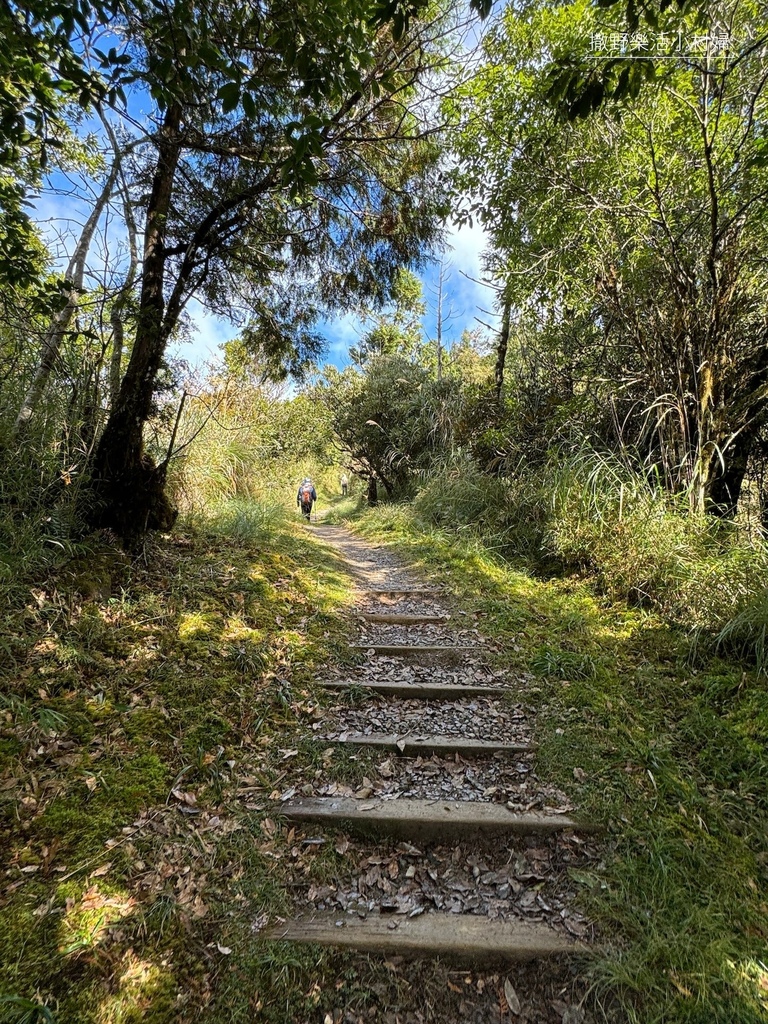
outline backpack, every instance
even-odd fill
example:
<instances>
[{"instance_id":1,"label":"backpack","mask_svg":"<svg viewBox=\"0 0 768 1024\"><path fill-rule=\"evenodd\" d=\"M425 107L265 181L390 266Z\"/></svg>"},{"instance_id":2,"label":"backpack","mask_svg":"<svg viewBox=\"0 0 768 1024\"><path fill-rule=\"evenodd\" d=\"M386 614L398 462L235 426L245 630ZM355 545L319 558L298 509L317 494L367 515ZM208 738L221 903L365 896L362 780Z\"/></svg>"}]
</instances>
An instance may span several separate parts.
<instances>
[{"instance_id":1,"label":"backpack","mask_svg":"<svg viewBox=\"0 0 768 1024\"><path fill-rule=\"evenodd\" d=\"M301 487L300 494L300 499L302 504L306 505L311 503L313 499L312 496L312 485L306 484Z\"/></svg>"}]
</instances>

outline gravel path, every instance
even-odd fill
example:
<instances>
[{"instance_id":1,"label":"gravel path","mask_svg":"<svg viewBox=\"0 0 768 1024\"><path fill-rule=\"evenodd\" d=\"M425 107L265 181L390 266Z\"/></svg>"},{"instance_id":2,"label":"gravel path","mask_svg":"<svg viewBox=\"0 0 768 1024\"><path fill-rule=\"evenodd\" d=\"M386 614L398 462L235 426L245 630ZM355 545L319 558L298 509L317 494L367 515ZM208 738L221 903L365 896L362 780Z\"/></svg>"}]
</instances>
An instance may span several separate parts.
<instances>
[{"instance_id":1,"label":"gravel path","mask_svg":"<svg viewBox=\"0 0 768 1024\"><path fill-rule=\"evenodd\" d=\"M457 755L404 757L392 752L364 753L367 775L358 786L349 786L333 770L341 757L338 744L352 734L385 734L414 738L444 736L478 740L529 743L535 738L535 708L524 699L526 677L514 679L494 665L495 648L464 615L452 610L450 593L395 594L396 589L436 588L440 585L409 570L385 547L368 544L340 527L318 526L315 533L345 558L355 587L356 610L360 613L357 644L468 646L448 665L439 665L426 654L414 659L364 653L356 667L329 667L325 679L354 685L349 692L337 691L310 727L320 744L327 744L313 779L286 771L280 798L286 806L295 795L329 797L479 801L504 804L513 811L572 812L567 796L536 775L533 754L497 754L470 758ZM579 939L591 939L592 926L573 905L577 888L590 880L600 857L597 844L570 831L551 835L420 844L358 839L343 834L315 836L302 840L316 856L323 848L334 853L333 867L321 880L298 877L294 893L298 912L322 911L361 917L383 914L413 916L437 912L485 916L489 920L532 920ZM392 1021L411 1022L497 1024L512 1020L534 1024L589 1024L578 998L579 987L569 966L554 962L541 969L510 966L505 974L471 973L471 990L462 989L451 1010L443 1006L435 1017L419 999L419 985L413 989L413 1006L400 1006ZM374 682L492 686L500 695L474 695L437 700L378 697L359 688ZM395 624L367 621L365 614L445 615L443 623ZM510 984L520 1007L513 1016L509 1001L497 993ZM390 1016L365 1018L389 1024ZM308 855L298 846L297 863ZM371 591L392 591L382 597Z\"/></svg>"}]
</instances>

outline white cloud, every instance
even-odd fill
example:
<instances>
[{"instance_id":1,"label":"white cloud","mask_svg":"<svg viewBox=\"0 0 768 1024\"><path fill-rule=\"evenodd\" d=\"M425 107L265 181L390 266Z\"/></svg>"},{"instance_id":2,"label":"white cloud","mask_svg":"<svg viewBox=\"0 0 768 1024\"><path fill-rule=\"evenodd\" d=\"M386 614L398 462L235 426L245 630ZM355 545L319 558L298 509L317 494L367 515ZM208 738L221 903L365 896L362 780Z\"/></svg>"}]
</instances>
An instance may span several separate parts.
<instances>
[{"instance_id":1,"label":"white cloud","mask_svg":"<svg viewBox=\"0 0 768 1024\"><path fill-rule=\"evenodd\" d=\"M222 357L218 347L237 336L237 329L227 321L208 312L194 297L188 303L186 311L191 323L192 335L189 339L179 343L169 352L172 356L185 360L193 366L200 366L206 363L218 360Z\"/></svg>"},{"instance_id":2,"label":"white cloud","mask_svg":"<svg viewBox=\"0 0 768 1024\"><path fill-rule=\"evenodd\" d=\"M353 313L348 313L335 319L323 322L319 325L320 333L327 341L326 361L341 369L350 364L349 349L359 344L360 339L366 328L360 317Z\"/></svg>"}]
</instances>

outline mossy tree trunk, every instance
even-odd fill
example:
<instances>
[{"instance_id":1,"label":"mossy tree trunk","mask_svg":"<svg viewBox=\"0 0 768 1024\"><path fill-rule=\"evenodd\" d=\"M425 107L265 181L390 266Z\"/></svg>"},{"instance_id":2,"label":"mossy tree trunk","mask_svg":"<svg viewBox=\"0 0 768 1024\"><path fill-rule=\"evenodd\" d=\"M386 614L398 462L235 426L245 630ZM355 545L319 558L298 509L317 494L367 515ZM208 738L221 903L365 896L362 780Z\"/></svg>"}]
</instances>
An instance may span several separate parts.
<instances>
[{"instance_id":1,"label":"mossy tree trunk","mask_svg":"<svg viewBox=\"0 0 768 1024\"><path fill-rule=\"evenodd\" d=\"M166 465L156 466L144 450L143 428L150 414L156 380L168 338L164 297L166 227L175 176L181 152L180 128L182 107L175 105L168 109L157 140L158 154L147 211L144 245L142 284L135 340L127 369L94 457L93 472L95 506L90 514L94 525L109 527L128 540L138 537L148 529L170 527L176 515L164 493Z\"/></svg>"}]
</instances>

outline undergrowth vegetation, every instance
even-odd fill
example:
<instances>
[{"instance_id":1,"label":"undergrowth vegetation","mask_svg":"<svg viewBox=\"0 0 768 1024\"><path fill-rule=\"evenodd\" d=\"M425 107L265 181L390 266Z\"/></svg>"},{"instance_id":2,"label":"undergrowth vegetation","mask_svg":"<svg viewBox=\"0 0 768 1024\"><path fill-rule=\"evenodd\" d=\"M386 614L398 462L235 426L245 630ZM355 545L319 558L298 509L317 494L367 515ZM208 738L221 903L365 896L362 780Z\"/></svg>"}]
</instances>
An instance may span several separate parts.
<instances>
[{"instance_id":1,"label":"undergrowth vegetation","mask_svg":"<svg viewBox=\"0 0 768 1024\"><path fill-rule=\"evenodd\" d=\"M472 541L504 558L523 559L535 572L585 572L608 598L655 611L690 633L699 647L715 647L743 658L764 670L768 605L765 582L768 577L768 550L760 534L747 529L744 523L691 514L684 495L670 495L651 477L645 478L611 457L585 452L568 458L556 453L545 467L519 470L507 477L488 476L463 458L429 478L411 506L417 522L424 528ZM383 513L397 517L398 511Z\"/></svg>"},{"instance_id":2,"label":"undergrowth vegetation","mask_svg":"<svg viewBox=\"0 0 768 1024\"><path fill-rule=\"evenodd\" d=\"M323 500L339 493L339 472L331 445L331 432L327 417L315 402L305 393L288 399L276 388L255 385L246 381L219 380L213 379L199 398L185 406L178 428L179 437L185 441L173 463L170 479L170 493L183 515L216 512L216 518L225 532L231 525L238 529L237 516L265 515L294 505L299 482L306 476L312 477Z\"/></svg>"},{"instance_id":3,"label":"undergrowth vegetation","mask_svg":"<svg viewBox=\"0 0 768 1024\"><path fill-rule=\"evenodd\" d=\"M308 953L257 947L255 939L263 922L288 909L287 872L311 869L315 847L297 848L292 832L270 815L268 799L290 766L318 770L308 745L297 742L300 726L318 707L312 680L319 663L345 657L347 581L334 557L311 541L306 531L276 508L234 503L217 516L190 520L170 538L156 541L133 563L104 541L92 540L89 552L62 558L54 571L3 612L4 645L0 648L0 839L4 852L4 883L0 914L0 1019L111 1024L189 1019L203 1011L210 1021L299 1020L319 1003L321 964ZM366 769L353 761L345 769L350 778Z\"/></svg>"},{"instance_id":4,"label":"undergrowth vegetation","mask_svg":"<svg viewBox=\"0 0 768 1024\"><path fill-rule=\"evenodd\" d=\"M727 647L754 656L760 618L741 611L724 627L721 621L742 601L747 609L765 557L761 547L750 548L734 533L685 519L645 488L603 504L594 516L596 495L561 477L549 506L541 505L534 524L547 546L549 572L539 576L512 554L529 551L530 520L516 534L511 514L501 535L483 543L487 523L476 506L478 481L460 478L429 486L412 506L387 506L361 514L355 525L364 535L395 544L408 559L443 577L465 608L474 612L481 630L499 642L504 662L544 710L540 720L538 771L570 792L581 813L598 819L607 829L605 862L599 873L578 878L584 906L601 927L606 950L590 967L593 1006L631 1024L756 1024L768 1016L768 931L764 896L768 879L768 693L764 676L720 655ZM459 492L464 502L433 509L429 496ZM500 484L493 480L484 491L494 498L489 515L499 515ZM710 628L708 646L687 627ZM721 577L729 583L724 593L710 592ZM551 571L553 555L562 560L558 574Z\"/></svg>"}]
</instances>

